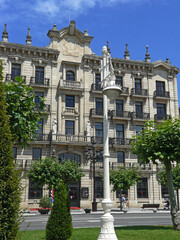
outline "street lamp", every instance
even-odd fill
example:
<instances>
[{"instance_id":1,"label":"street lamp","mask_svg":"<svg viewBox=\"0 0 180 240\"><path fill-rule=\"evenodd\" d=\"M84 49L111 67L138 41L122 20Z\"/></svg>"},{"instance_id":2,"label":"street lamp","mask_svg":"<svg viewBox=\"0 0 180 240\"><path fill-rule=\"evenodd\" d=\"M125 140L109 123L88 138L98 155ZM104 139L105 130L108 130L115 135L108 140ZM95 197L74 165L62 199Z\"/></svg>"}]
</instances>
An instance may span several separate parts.
<instances>
[{"instance_id":1,"label":"street lamp","mask_svg":"<svg viewBox=\"0 0 180 240\"><path fill-rule=\"evenodd\" d=\"M102 49L103 60L101 62L101 82L103 89L103 112L104 116L103 121L103 144L104 152L103 150L104 172L104 198L102 202L102 206L104 211L104 215L101 218L101 230L99 235L98 240L104 240L106 239L117 240L117 237L114 230L114 219L110 212L112 207L112 202L110 198L110 188L109 167L109 155L110 157L109 150L108 128L108 120L107 101L107 97L111 99L109 100L114 100L118 98L118 97L122 91L121 87L117 85L115 85L115 77L110 55L108 52L106 47L104 46Z\"/></svg>"},{"instance_id":2,"label":"street lamp","mask_svg":"<svg viewBox=\"0 0 180 240\"><path fill-rule=\"evenodd\" d=\"M92 147L88 148L86 148L85 152L87 160L88 159L90 159L93 167L93 196L92 209L93 213L95 211L97 211L96 193L96 188L95 171L95 164L98 160L100 157L101 153L100 151L95 149L96 143L95 139L93 138L91 138Z\"/></svg>"}]
</instances>

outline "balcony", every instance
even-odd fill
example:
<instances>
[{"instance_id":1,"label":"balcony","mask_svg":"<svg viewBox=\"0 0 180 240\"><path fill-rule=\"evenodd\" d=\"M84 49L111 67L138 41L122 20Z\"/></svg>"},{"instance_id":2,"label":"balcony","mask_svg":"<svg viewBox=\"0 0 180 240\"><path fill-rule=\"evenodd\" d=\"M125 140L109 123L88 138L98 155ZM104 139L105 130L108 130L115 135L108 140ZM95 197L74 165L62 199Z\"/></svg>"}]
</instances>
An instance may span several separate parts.
<instances>
[{"instance_id":1,"label":"balcony","mask_svg":"<svg viewBox=\"0 0 180 240\"><path fill-rule=\"evenodd\" d=\"M125 87L122 87L122 91L121 95L129 95L129 88Z\"/></svg>"},{"instance_id":2,"label":"balcony","mask_svg":"<svg viewBox=\"0 0 180 240\"><path fill-rule=\"evenodd\" d=\"M154 91L154 97L159 98L168 98L169 100L170 96L170 92L168 91Z\"/></svg>"},{"instance_id":3,"label":"balcony","mask_svg":"<svg viewBox=\"0 0 180 240\"><path fill-rule=\"evenodd\" d=\"M50 82L49 78L39 79L35 77L31 77L30 81L30 85L35 86L37 86L49 88L50 84Z\"/></svg>"},{"instance_id":4,"label":"balcony","mask_svg":"<svg viewBox=\"0 0 180 240\"><path fill-rule=\"evenodd\" d=\"M159 121L164 120L170 120L171 119L171 115L161 114L155 114L154 116L154 120L161 120Z\"/></svg>"},{"instance_id":5,"label":"balcony","mask_svg":"<svg viewBox=\"0 0 180 240\"><path fill-rule=\"evenodd\" d=\"M114 147L116 145L117 146L121 145L122 146L129 146L131 142L131 139L127 138L111 138L110 141L110 145L111 143Z\"/></svg>"},{"instance_id":6,"label":"balcony","mask_svg":"<svg viewBox=\"0 0 180 240\"><path fill-rule=\"evenodd\" d=\"M131 112L131 119L143 120L144 121L148 120L150 118L150 114L149 113L137 112Z\"/></svg>"},{"instance_id":7,"label":"balcony","mask_svg":"<svg viewBox=\"0 0 180 240\"><path fill-rule=\"evenodd\" d=\"M34 141L50 141L52 138L51 134L37 134L37 136L35 136Z\"/></svg>"},{"instance_id":8,"label":"balcony","mask_svg":"<svg viewBox=\"0 0 180 240\"><path fill-rule=\"evenodd\" d=\"M78 115L78 112L77 108L68 107L64 107L62 113L64 115Z\"/></svg>"},{"instance_id":9,"label":"balcony","mask_svg":"<svg viewBox=\"0 0 180 240\"><path fill-rule=\"evenodd\" d=\"M99 136L95 136L91 137L91 142L95 142L97 144L103 144L103 137ZM110 142L110 137L109 140Z\"/></svg>"},{"instance_id":10,"label":"balcony","mask_svg":"<svg viewBox=\"0 0 180 240\"><path fill-rule=\"evenodd\" d=\"M59 84L59 88L62 89L74 90L83 91L83 84L82 80L80 81L63 80L60 80Z\"/></svg>"},{"instance_id":11,"label":"balcony","mask_svg":"<svg viewBox=\"0 0 180 240\"><path fill-rule=\"evenodd\" d=\"M120 167L125 167L126 169L140 167L138 168L142 171L152 171L153 169L153 164L145 164L141 165L138 163L122 163L112 162L110 166L112 169L112 170L116 170Z\"/></svg>"},{"instance_id":12,"label":"balcony","mask_svg":"<svg viewBox=\"0 0 180 240\"><path fill-rule=\"evenodd\" d=\"M148 97L148 90L144 89L140 89L132 88L131 90L131 94L132 96L143 97Z\"/></svg>"},{"instance_id":13,"label":"balcony","mask_svg":"<svg viewBox=\"0 0 180 240\"><path fill-rule=\"evenodd\" d=\"M103 88L102 89L101 84L93 84L92 83L91 88L92 93L94 90L94 92L99 91L97 92L102 92Z\"/></svg>"},{"instance_id":14,"label":"balcony","mask_svg":"<svg viewBox=\"0 0 180 240\"><path fill-rule=\"evenodd\" d=\"M113 110L109 112L109 114L113 120L114 119L116 118L119 119L130 119L131 117L131 112L125 111Z\"/></svg>"},{"instance_id":15,"label":"balcony","mask_svg":"<svg viewBox=\"0 0 180 240\"><path fill-rule=\"evenodd\" d=\"M71 135L60 135L62 134L58 135L57 133L56 137L56 141L58 142L65 143L75 143L77 145L89 142L90 144L90 138L86 137L88 136Z\"/></svg>"},{"instance_id":16,"label":"balcony","mask_svg":"<svg viewBox=\"0 0 180 240\"><path fill-rule=\"evenodd\" d=\"M99 116L103 117L103 109L99 108L101 109L92 108L91 110L90 108L90 117L95 117Z\"/></svg>"},{"instance_id":17,"label":"balcony","mask_svg":"<svg viewBox=\"0 0 180 240\"><path fill-rule=\"evenodd\" d=\"M10 74L6 74L6 81L12 81L10 80L15 81L15 77ZM24 76L20 75L22 76L18 76L16 77L21 77L25 84L26 82L26 76Z\"/></svg>"}]
</instances>

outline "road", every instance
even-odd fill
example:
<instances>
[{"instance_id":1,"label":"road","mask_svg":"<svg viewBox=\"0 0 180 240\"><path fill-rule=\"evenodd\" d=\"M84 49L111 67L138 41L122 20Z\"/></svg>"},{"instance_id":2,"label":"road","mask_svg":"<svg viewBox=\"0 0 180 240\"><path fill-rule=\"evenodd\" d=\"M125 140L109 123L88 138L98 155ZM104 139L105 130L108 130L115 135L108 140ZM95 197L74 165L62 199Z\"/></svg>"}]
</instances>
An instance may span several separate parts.
<instances>
[{"instance_id":1,"label":"road","mask_svg":"<svg viewBox=\"0 0 180 240\"><path fill-rule=\"evenodd\" d=\"M113 213L114 219L114 223L115 227L122 226L130 226L149 225L171 225L172 223L170 213ZM73 214L72 217L73 227L75 228L96 227L100 227L101 223L100 218L103 215L99 213L95 213L97 214ZM34 215L29 215L25 217L24 222L20 225L20 230L41 230L45 229L46 225L49 215L44 215L36 214Z\"/></svg>"}]
</instances>

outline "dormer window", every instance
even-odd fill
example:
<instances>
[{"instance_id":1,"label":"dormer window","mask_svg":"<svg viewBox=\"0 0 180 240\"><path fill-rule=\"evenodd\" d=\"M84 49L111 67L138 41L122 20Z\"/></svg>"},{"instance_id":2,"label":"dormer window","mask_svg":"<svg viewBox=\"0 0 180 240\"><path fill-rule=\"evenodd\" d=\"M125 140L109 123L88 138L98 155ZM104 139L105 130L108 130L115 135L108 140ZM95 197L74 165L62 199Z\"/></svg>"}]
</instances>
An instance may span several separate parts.
<instances>
[{"instance_id":1,"label":"dormer window","mask_svg":"<svg viewBox=\"0 0 180 240\"><path fill-rule=\"evenodd\" d=\"M75 81L75 76L74 72L70 71L67 71L66 74L66 81Z\"/></svg>"}]
</instances>

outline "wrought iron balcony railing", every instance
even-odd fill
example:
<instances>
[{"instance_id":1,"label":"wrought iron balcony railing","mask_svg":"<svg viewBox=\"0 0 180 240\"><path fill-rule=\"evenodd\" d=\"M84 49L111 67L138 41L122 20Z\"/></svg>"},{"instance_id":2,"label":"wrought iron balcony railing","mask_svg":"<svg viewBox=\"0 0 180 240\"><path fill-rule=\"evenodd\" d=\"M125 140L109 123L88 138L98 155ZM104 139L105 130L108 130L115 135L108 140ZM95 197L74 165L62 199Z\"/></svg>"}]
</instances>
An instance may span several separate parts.
<instances>
[{"instance_id":1,"label":"wrought iron balcony railing","mask_svg":"<svg viewBox=\"0 0 180 240\"><path fill-rule=\"evenodd\" d=\"M34 141L50 141L52 139L52 135L50 134L37 134L36 136L35 134Z\"/></svg>"},{"instance_id":2,"label":"wrought iron balcony railing","mask_svg":"<svg viewBox=\"0 0 180 240\"><path fill-rule=\"evenodd\" d=\"M91 108L93 109L90 109L90 115L91 117L96 115L101 116L103 116L103 109L99 108L100 109L95 108Z\"/></svg>"},{"instance_id":3,"label":"wrought iron balcony railing","mask_svg":"<svg viewBox=\"0 0 180 240\"><path fill-rule=\"evenodd\" d=\"M171 119L171 115L161 114L155 114L154 116L154 120L166 120Z\"/></svg>"},{"instance_id":4,"label":"wrought iron balcony railing","mask_svg":"<svg viewBox=\"0 0 180 240\"><path fill-rule=\"evenodd\" d=\"M50 81L49 78L45 78L41 79L35 77L31 77L30 82L30 84L34 85L38 85L49 86L50 85Z\"/></svg>"},{"instance_id":5,"label":"wrought iron balcony railing","mask_svg":"<svg viewBox=\"0 0 180 240\"><path fill-rule=\"evenodd\" d=\"M134 119L139 119L146 120L150 118L150 114L149 113L137 112L131 112L131 118Z\"/></svg>"},{"instance_id":6,"label":"wrought iron balcony railing","mask_svg":"<svg viewBox=\"0 0 180 240\"><path fill-rule=\"evenodd\" d=\"M113 145L122 145L126 146L130 145L131 141L131 139L127 138L111 138L110 143Z\"/></svg>"},{"instance_id":7,"label":"wrought iron balcony railing","mask_svg":"<svg viewBox=\"0 0 180 240\"><path fill-rule=\"evenodd\" d=\"M137 88L132 88L131 91L131 95L144 96L146 96L147 98L148 94L148 90L144 89L137 89L139 88L135 89Z\"/></svg>"},{"instance_id":8,"label":"wrought iron balcony railing","mask_svg":"<svg viewBox=\"0 0 180 240\"><path fill-rule=\"evenodd\" d=\"M56 135L56 140L60 142L71 142L75 143L88 142L88 140L87 136L71 135ZM89 141L90 143L90 140Z\"/></svg>"},{"instance_id":9,"label":"wrought iron balcony railing","mask_svg":"<svg viewBox=\"0 0 180 240\"><path fill-rule=\"evenodd\" d=\"M122 94L127 94L128 96L129 92L129 88L125 87L122 87Z\"/></svg>"},{"instance_id":10,"label":"wrought iron balcony railing","mask_svg":"<svg viewBox=\"0 0 180 240\"><path fill-rule=\"evenodd\" d=\"M111 117L114 118L112 117L125 118L131 118L131 112L126 111L112 110L110 113Z\"/></svg>"},{"instance_id":11,"label":"wrought iron balcony railing","mask_svg":"<svg viewBox=\"0 0 180 240\"><path fill-rule=\"evenodd\" d=\"M102 91L103 89L101 86L101 84L92 84L91 87L91 91Z\"/></svg>"},{"instance_id":12,"label":"wrought iron balcony railing","mask_svg":"<svg viewBox=\"0 0 180 240\"><path fill-rule=\"evenodd\" d=\"M168 91L154 91L154 97L159 97L170 98L170 92Z\"/></svg>"}]
</instances>

